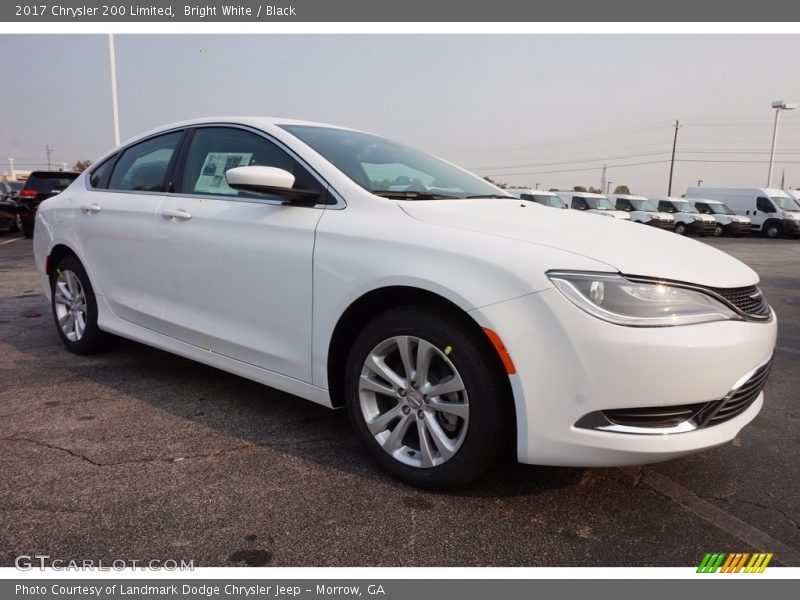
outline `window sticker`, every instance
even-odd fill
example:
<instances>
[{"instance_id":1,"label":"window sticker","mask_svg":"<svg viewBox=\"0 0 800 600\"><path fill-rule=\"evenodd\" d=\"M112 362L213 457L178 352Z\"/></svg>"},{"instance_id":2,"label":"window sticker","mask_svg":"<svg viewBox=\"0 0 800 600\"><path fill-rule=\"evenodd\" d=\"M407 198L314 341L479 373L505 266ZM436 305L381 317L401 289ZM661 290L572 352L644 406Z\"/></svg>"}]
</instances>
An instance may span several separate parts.
<instances>
[{"instance_id":1,"label":"window sticker","mask_svg":"<svg viewBox=\"0 0 800 600\"><path fill-rule=\"evenodd\" d=\"M194 187L194 193L201 193L234 195L238 192L229 186L225 178L225 171L236 167L249 165L254 153L222 152L208 154L201 169L200 174Z\"/></svg>"}]
</instances>

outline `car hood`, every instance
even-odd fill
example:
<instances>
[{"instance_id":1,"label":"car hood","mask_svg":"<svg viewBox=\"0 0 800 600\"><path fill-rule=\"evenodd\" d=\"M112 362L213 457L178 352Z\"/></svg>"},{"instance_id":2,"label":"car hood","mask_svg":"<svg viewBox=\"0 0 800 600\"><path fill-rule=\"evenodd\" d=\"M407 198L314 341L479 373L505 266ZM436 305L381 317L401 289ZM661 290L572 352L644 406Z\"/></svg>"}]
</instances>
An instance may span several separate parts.
<instances>
[{"instance_id":1,"label":"car hood","mask_svg":"<svg viewBox=\"0 0 800 600\"><path fill-rule=\"evenodd\" d=\"M613 269L625 274L661 278L714 287L737 287L753 285L758 282L758 274L738 260L706 244L665 231L642 227L627 221L609 218L599 219L593 215L571 210L554 210L532 203L501 199L471 199L466 200L398 201L402 209L410 216L426 223L512 239L531 244L553 248L580 255L604 263ZM558 269L559 264L547 265L547 269Z\"/></svg>"}]
</instances>

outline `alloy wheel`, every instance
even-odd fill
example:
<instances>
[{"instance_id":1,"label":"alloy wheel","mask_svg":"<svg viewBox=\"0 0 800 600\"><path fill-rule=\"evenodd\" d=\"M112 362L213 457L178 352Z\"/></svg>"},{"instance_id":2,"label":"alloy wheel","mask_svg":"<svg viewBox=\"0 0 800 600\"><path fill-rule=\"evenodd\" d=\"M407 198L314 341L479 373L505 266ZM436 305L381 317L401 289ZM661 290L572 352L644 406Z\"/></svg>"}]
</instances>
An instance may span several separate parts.
<instances>
[{"instance_id":1,"label":"alloy wheel","mask_svg":"<svg viewBox=\"0 0 800 600\"><path fill-rule=\"evenodd\" d=\"M414 336L396 336L385 340L373 348L366 357L359 380L359 403L366 427L384 451L400 462L413 467L428 468L439 466L455 456L464 441L469 421L469 404L465 385L455 366L444 352L425 340Z\"/></svg>"},{"instance_id":2,"label":"alloy wheel","mask_svg":"<svg viewBox=\"0 0 800 600\"><path fill-rule=\"evenodd\" d=\"M85 293L77 275L72 270L63 270L59 272L54 288L54 303L57 320L63 334L70 342L77 342L81 340L86 328L86 319L87 305Z\"/></svg>"}]
</instances>

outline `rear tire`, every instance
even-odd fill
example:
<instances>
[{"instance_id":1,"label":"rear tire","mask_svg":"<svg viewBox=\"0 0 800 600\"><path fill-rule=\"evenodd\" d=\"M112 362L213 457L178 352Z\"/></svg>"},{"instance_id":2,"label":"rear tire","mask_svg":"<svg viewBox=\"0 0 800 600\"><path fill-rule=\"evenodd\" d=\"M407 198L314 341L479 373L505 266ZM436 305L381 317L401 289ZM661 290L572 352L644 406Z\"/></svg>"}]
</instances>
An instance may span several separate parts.
<instances>
[{"instance_id":1,"label":"rear tire","mask_svg":"<svg viewBox=\"0 0 800 600\"><path fill-rule=\"evenodd\" d=\"M98 329L97 322L98 309L93 289L85 270L77 257L71 255L63 258L55 268L51 276L51 306L56 328L64 344L70 352L82 355L96 354L107 349L112 336Z\"/></svg>"},{"instance_id":2,"label":"rear tire","mask_svg":"<svg viewBox=\"0 0 800 600\"><path fill-rule=\"evenodd\" d=\"M32 224L28 225L21 221L20 227L24 237L28 239L32 239L34 235L34 225Z\"/></svg>"},{"instance_id":3,"label":"rear tire","mask_svg":"<svg viewBox=\"0 0 800 600\"><path fill-rule=\"evenodd\" d=\"M20 231L21 225L21 221L19 215L15 215L15 217L14 222L10 225L9 230L12 233L17 233Z\"/></svg>"},{"instance_id":4,"label":"rear tire","mask_svg":"<svg viewBox=\"0 0 800 600\"><path fill-rule=\"evenodd\" d=\"M443 308L416 305L392 309L374 319L357 336L348 358L345 375L345 394L349 416L358 436L382 468L392 476L410 485L439 490L461 487L478 478L500 455L505 442L514 438L508 434L510 401L492 349L477 328L472 329L457 315Z\"/></svg>"}]
</instances>

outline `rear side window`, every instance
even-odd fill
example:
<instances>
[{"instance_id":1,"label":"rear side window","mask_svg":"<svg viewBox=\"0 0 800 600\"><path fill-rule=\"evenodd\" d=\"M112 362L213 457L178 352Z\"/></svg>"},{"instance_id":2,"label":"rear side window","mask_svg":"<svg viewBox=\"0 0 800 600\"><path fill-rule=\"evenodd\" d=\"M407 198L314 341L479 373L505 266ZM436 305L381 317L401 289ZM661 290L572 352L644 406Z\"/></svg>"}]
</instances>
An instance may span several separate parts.
<instances>
[{"instance_id":1,"label":"rear side window","mask_svg":"<svg viewBox=\"0 0 800 600\"><path fill-rule=\"evenodd\" d=\"M164 192L164 182L171 159L182 135L180 131L149 139L130 147L124 151L114 167L108 186L111 190Z\"/></svg>"},{"instance_id":2,"label":"rear side window","mask_svg":"<svg viewBox=\"0 0 800 600\"><path fill-rule=\"evenodd\" d=\"M264 198L266 194L259 194L233 189L227 183L225 173L235 167L256 165L273 167L285 170L293 174L295 178L293 189L303 189L317 191L324 197L324 189L311 174L283 149L262 136L241 129L226 127L208 127L197 129L191 139L178 192L185 194L204 194L251 198Z\"/></svg>"},{"instance_id":3,"label":"rear side window","mask_svg":"<svg viewBox=\"0 0 800 600\"><path fill-rule=\"evenodd\" d=\"M90 176L90 187L101 189L107 187L109 176L112 168L113 168L116 155L104 161L104 162L93 170Z\"/></svg>"},{"instance_id":4,"label":"rear side window","mask_svg":"<svg viewBox=\"0 0 800 600\"><path fill-rule=\"evenodd\" d=\"M43 193L49 193L53 191L61 191L67 187L78 177L78 173L71 173L53 172L51 173L33 172L24 185L25 189L34 189L38 192Z\"/></svg>"}]
</instances>

